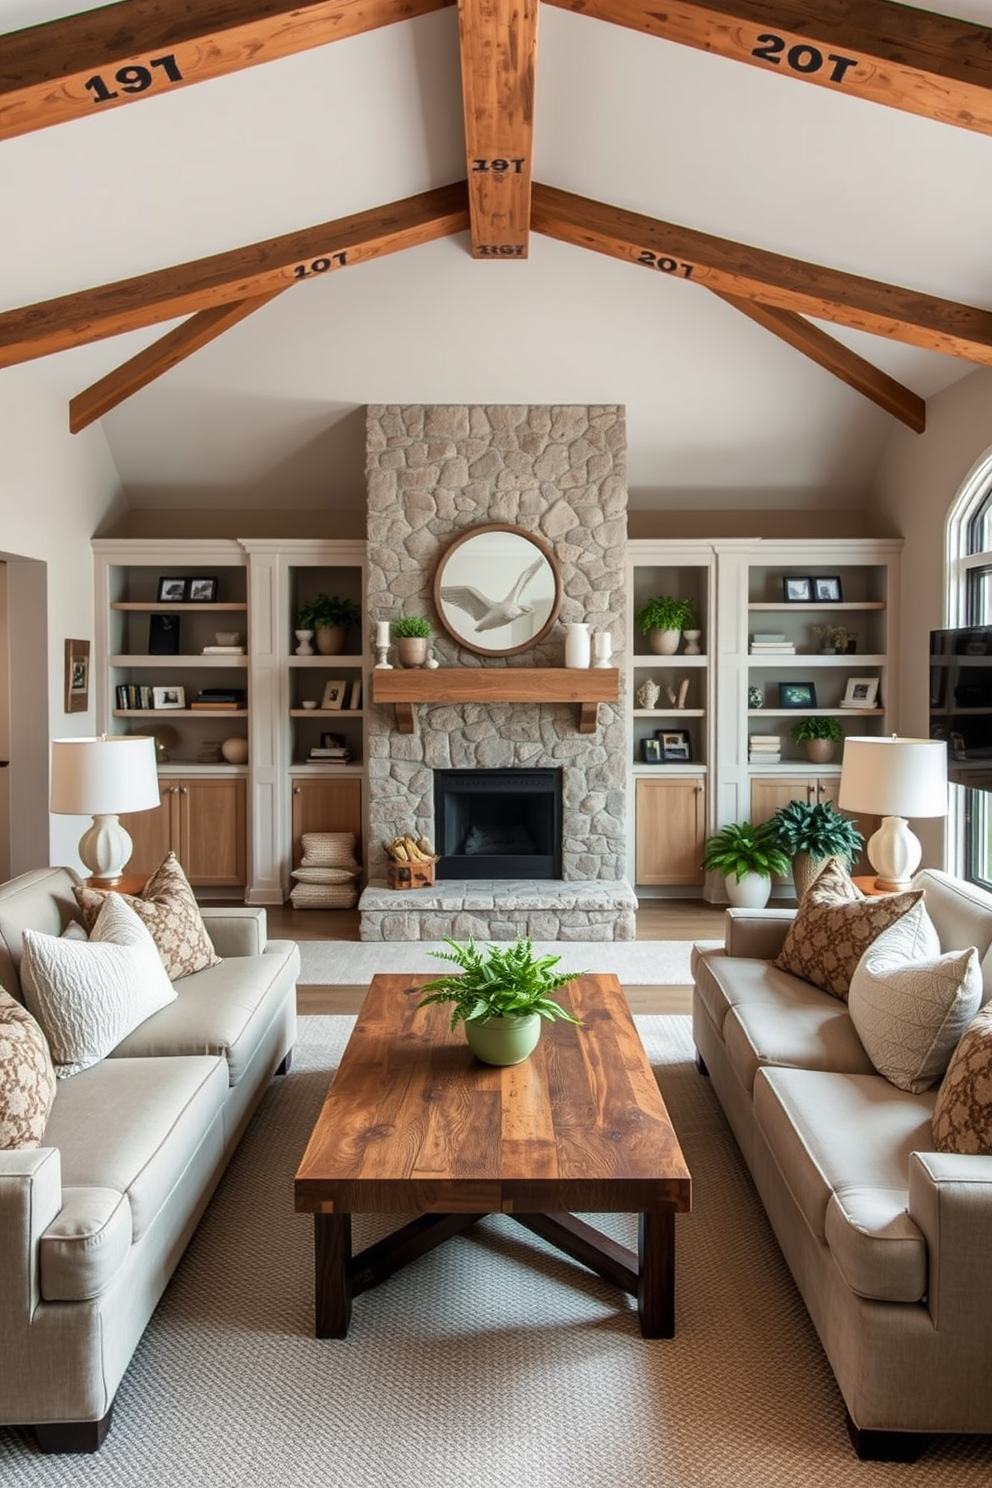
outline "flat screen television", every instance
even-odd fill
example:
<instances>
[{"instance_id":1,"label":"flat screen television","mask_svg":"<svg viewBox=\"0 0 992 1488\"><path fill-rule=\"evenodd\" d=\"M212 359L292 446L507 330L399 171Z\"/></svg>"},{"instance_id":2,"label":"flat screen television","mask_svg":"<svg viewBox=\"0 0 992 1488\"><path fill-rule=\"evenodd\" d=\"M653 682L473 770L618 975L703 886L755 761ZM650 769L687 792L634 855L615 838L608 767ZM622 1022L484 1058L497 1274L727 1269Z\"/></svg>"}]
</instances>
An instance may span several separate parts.
<instances>
[{"instance_id":1,"label":"flat screen television","mask_svg":"<svg viewBox=\"0 0 992 1488\"><path fill-rule=\"evenodd\" d=\"M930 647L930 737L946 740L948 751L948 779L958 785L992 791L992 629L992 625L931 630Z\"/></svg>"}]
</instances>

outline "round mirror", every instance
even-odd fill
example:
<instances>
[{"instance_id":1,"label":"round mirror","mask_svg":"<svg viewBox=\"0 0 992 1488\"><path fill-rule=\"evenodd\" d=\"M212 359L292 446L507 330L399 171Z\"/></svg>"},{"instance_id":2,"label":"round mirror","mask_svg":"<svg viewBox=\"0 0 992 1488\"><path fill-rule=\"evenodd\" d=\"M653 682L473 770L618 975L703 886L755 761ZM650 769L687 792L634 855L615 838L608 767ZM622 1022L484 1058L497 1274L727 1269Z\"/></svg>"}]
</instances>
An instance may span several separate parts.
<instances>
[{"instance_id":1,"label":"round mirror","mask_svg":"<svg viewBox=\"0 0 992 1488\"><path fill-rule=\"evenodd\" d=\"M449 546L438 566L434 580L434 599L439 619L457 644L483 655L508 656L530 648L547 634L557 618L561 601L561 579L555 559L543 541L517 526L494 524L469 529Z\"/></svg>"}]
</instances>

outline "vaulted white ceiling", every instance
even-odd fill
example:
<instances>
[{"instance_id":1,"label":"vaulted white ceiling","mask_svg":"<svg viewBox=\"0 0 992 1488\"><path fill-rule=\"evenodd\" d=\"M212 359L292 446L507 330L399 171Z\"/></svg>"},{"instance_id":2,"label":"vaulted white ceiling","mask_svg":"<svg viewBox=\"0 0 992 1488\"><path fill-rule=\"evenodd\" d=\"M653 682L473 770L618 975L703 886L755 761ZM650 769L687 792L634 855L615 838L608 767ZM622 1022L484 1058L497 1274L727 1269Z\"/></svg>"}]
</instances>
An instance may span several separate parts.
<instances>
[{"instance_id":1,"label":"vaulted white ceiling","mask_svg":"<svg viewBox=\"0 0 992 1488\"><path fill-rule=\"evenodd\" d=\"M299 284L106 415L102 425L133 507L359 507L363 500L361 407L368 402L621 402L627 406L632 507L860 506L894 424L891 416L699 286L533 233L527 262L474 261L463 233ZM826 266L982 308L992 308L992 139L545 5L540 9L534 150L534 180L623 208ZM451 8L288 58L0 142L0 310L12 309L343 217L466 177L457 15ZM159 325L44 357L0 374L44 379L68 399L164 333ZM924 398L972 372L970 362L832 325L829 333ZM79 0L0 0L0 34L90 8ZM992 0L960 0L953 13L992 27Z\"/></svg>"}]
</instances>

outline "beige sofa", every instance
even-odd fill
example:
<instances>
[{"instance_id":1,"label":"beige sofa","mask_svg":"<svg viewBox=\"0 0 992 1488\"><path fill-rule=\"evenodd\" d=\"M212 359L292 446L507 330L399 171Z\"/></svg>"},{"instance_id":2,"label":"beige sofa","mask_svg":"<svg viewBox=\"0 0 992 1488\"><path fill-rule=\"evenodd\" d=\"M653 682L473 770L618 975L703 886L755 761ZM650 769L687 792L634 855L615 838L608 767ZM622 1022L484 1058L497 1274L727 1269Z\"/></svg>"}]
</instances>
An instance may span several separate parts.
<instances>
[{"instance_id":1,"label":"beige sofa","mask_svg":"<svg viewBox=\"0 0 992 1488\"><path fill-rule=\"evenodd\" d=\"M287 1068L294 1039L299 950L293 942L266 942L265 910L205 908L202 915L221 963L176 981L177 998L140 1025L103 1061L59 1083L41 1147L0 1152L0 1423L32 1427L44 1451L93 1451L100 1445L110 1424L114 1397L136 1345L232 1153L274 1073ZM25 928L59 935L69 920L79 918L70 870L55 867L29 873L0 886L0 986L23 1001L18 971Z\"/></svg>"},{"instance_id":2,"label":"beige sofa","mask_svg":"<svg viewBox=\"0 0 992 1488\"><path fill-rule=\"evenodd\" d=\"M935 1152L930 1122L937 1090L910 1095L875 1073L843 1001L774 966L793 911L727 911L725 946L699 945L694 950L693 1026L700 1067L709 1074L838 1382L854 1447L861 1457L912 1460L925 1444L927 1433L992 1433L992 1297L988 1283L992 1246L992 1158ZM977 946L986 1001L992 989L992 895L931 869L914 879L945 951Z\"/></svg>"}]
</instances>

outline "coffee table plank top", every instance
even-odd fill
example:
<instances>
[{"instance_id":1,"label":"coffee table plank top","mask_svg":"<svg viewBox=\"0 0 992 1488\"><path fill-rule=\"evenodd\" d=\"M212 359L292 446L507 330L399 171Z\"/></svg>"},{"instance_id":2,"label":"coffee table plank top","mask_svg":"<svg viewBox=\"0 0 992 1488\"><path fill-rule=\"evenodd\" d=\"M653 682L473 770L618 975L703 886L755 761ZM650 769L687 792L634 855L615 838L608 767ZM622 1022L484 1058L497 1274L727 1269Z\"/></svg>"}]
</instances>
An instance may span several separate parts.
<instances>
[{"instance_id":1,"label":"coffee table plank top","mask_svg":"<svg viewBox=\"0 0 992 1488\"><path fill-rule=\"evenodd\" d=\"M421 984L430 976L382 975L375 976L296 1175L296 1209L305 1212L510 1212L645 1212L665 1206L688 1211L691 1178L618 980L612 975L587 975L561 988L557 1000L584 1023L581 1028L565 1023L544 1024L537 1050L522 1064L503 1069L483 1065L472 1055L460 1027L452 1032L447 1004L417 1010Z\"/></svg>"}]
</instances>

